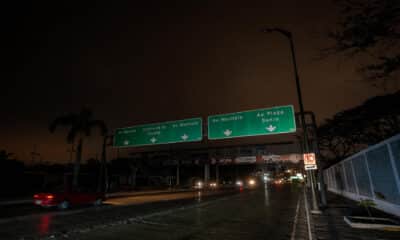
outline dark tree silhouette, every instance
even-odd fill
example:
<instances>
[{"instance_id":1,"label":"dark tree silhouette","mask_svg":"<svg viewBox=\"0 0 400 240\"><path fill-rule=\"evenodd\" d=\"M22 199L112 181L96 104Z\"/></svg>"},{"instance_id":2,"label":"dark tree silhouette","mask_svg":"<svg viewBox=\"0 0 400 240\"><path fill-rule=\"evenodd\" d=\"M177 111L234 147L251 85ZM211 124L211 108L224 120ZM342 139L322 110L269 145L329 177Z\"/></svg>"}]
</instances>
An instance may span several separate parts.
<instances>
[{"instance_id":1,"label":"dark tree silhouette","mask_svg":"<svg viewBox=\"0 0 400 240\"><path fill-rule=\"evenodd\" d=\"M93 120L93 114L91 110L87 108L83 108L80 113L70 113L63 116L57 118L50 124L49 128L50 132L54 132L58 126L70 127L67 137L67 142L70 143L77 141L76 159L75 161L73 175L73 185L76 187L78 184L78 177L80 165L82 157L82 147L84 138L91 135L91 131L93 128L97 128L100 130L100 134L104 137L107 133L107 129L106 125L104 121L98 120Z\"/></svg>"},{"instance_id":2,"label":"dark tree silhouette","mask_svg":"<svg viewBox=\"0 0 400 240\"><path fill-rule=\"evenodd\" d=\"M395 83L400 69L400 0L334 0L339 6L341 10L341 18L338 23L338 28L328 34L335 42L333 47L326 49L329 53L343 53L350 57L360 56L364 59L370 59L359 69L366 79L375 86L387 88L389 83Z\"/></svg>"},{"instance_id":3,"label":"dark tree silhouette","mask_svg":"<svg viewBox=\"0 0 400 240\"><path fill-rule=\"evenodd\" d=\"M396 134L400 133L400 91L391 94L373 97L369 99L359 106L337 113L318 128L318 132L321 149L325 157L333 161L339 161L367 146L375 144Z\"/></svg>"},{"instance_id":4,"label":"dark tree silhouette","mask_svg":"<svg viewBox=\"0 0 400 240\"><path fill-rule=\"evenodd\" d=\"M24 183L24 173L25 167L23 162L19 161L14 158L14 154L6 151L7 150L0 150L0 167L1 171L0 176L0 199L4 196L10 197L11 196L16 196L20 195L29 190Z\"/></svg>"},{"instance_id":5,"label":"dark tree silhouette","mask_svg":"<svg viewBox=\"0 0 400 240\"><path fill-rule=\"evenodd\" d=\"M11 157L15 154L13 153L9 153L5 150L0 150L0 161L3 161L12 160Z\"/></svg>"}]
</instances>

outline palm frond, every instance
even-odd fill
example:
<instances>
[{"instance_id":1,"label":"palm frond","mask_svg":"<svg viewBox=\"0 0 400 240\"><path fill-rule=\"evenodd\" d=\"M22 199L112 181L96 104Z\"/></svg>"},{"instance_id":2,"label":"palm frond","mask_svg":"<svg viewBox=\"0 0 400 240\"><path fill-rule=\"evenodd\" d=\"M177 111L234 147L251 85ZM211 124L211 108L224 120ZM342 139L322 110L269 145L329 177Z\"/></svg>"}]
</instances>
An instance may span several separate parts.
<instances>
[{"instance_id":1,"label":"palm frond","mask_svg":"<svg viewBox=\"0 0 400 240\"><path fill-rule=\"evenodd\" d=\"M69 131L67 137L67 142L69 143L73 143L76 137L79 133L82 130L78 127L80 126L73 126Z\"/></svg>"},{"instance_id":2,"label":"palm frond","mask_svg":"<svg viewBox=\"0 0 400 240\"><path fill-rule=\"evenodd\" d=\"M79 114L79 118L82 120L85 120L90 121L93 117L93 111L88 107L83 107L80 112Z\"/></svg>"},{"instance_id":3,"label":"palm frond","mask_svg":"<svg viewBox=\"0 0 400 240\"><path fill-rule=\"evenodd\" d=\"M76 114L70 113L63 116L59 117L58 117L50 123L49 127L49 131L52 133L54 132L58 125L59 126L71 126L75 124L78 118L78 117Z\"/></svg>"}]
</instances>

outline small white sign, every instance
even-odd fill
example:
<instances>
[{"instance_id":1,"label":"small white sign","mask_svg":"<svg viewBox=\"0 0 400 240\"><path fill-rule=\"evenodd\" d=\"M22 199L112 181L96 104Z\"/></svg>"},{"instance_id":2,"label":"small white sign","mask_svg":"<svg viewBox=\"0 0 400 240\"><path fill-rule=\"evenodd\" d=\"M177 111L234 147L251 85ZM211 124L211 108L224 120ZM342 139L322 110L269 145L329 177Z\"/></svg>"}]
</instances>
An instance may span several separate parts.
<instances>
[{"instance_id":1,"label":"small white sign","mask_svg":"<svg viewBox=\"0 0 400 240\"><path fill-rule=\"evenodd\" d=\"M314 165L305 165L305 170L316 170L317 169L317 165L313 164Z\"/></svg>"}]
</instances>

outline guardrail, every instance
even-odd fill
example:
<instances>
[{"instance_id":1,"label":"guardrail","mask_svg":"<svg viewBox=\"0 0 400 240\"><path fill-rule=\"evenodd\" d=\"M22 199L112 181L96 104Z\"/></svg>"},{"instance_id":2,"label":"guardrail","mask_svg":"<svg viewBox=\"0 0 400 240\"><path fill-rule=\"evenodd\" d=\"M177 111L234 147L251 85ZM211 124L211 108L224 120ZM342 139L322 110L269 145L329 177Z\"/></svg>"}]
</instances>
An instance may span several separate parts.
<instances>
[{"instance_id":1,"label":"guardrail","mask_svg":"<svg viewBox=\"0 0 400 240\"><path fill-rule=\"evenodd\" d=\"M400 216L400 133L390 138L349 157L325 170L324 171L324 178L329 191L336 193L357 201L364 199L369 199L374 201L377 208L391 214Z\"/></svg>"}]
</instances>

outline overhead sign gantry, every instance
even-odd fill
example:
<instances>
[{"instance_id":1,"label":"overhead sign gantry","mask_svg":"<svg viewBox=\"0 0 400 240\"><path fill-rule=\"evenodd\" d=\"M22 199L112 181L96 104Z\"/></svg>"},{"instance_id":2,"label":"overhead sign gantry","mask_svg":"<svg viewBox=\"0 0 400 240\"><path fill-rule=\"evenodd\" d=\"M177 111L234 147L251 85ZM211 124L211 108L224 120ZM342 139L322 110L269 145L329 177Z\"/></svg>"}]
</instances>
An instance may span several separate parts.
<instances>
[{"instance_id":1,"label":"overhead sign gantry","mask_svg":"<svg viewBox=\"0 0 400 240\"><path fill-rule=\"evenodd\" d=\"M284 133L291 133L296 131L296 126L293 105L289 105L287 106L283 106L261 109L247 111L234 113L215 115L208 117L208 138L211 140L250 136L279 134Z\"/></svg>"},{"instance_id":2,"label":"overhead sign gantry","mask_svg":"<svg viewBox=\"0 0 400 240\"><path fill-rule=\"evenodd\" d=\"M133 147L149 145L167 144L185 142L194 142L202 140L202 118L191 118L182 120L165 122L140 125L117 129L115 132L114 141L114 147Z\"/></svg>"},{"instance_id":3,"label":"overhead sign gantry","mask_svg":"<svg viewBox=\"0 0 400 240\"><path fill-rule=\"evenodd\" d=\"M266 135L270 135L296 132L296 126L294 110L292 105L269 108L217 115L208 116L208 139L213 140L225 139L239 137ZM202 127L202 118L191 118L182 120L140 125L117 129L114 138L114 147L132 147L164 144L201 141L203 136Z\"/></svg>"}]
</instances>

